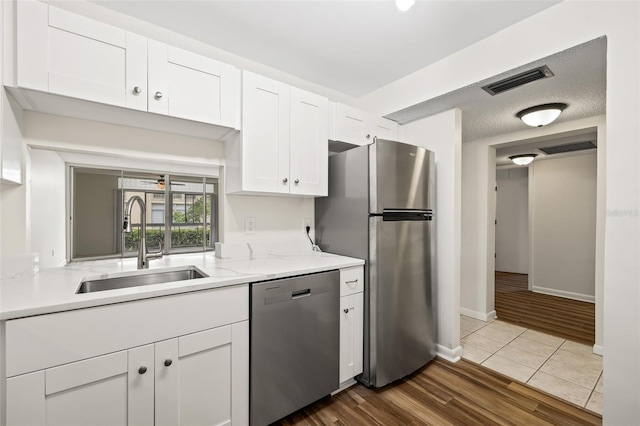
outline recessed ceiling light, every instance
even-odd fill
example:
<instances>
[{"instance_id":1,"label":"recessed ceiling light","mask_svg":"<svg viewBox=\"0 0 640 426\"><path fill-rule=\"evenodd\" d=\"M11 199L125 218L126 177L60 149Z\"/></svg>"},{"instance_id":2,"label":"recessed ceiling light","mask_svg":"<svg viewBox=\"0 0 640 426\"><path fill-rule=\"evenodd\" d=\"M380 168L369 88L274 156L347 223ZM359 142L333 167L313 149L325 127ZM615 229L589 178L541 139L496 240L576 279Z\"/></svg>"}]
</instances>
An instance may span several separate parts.
<instances>
[{"instance_id":1,"label":"recessed ceiling light","mask_svg":"<svg viewBox=\"0 0 640 426\"><path fill-rule=\"evenodd\" d=\"M398 9L403 12L408 10L415 4L415 0L395 0L395 4Z\"/></svg>"},{"instance_id":2,"label":"recessed ceiling light","mask_svg":"<svg viewBox=\"0 0 640 426\"><path fill-rule=\"evenodd\" d=\"M540 105L525 109L517 113L516 116L522 120L526 124L533 127L541 127L549 124L559 117L561 113L567 106L567 104L561 103L552 103L548 104Z\"/></svg>"},{"instance_id":3,"label":"recessed ceiling light","mask_svg":"<svg viewBox=\"0 0 640 426\"><path fill-rule=\"evenodd\" d=\"M519 155L516 155L508 157L516 164L522 166L530 164L534 159L537 155L538 154L523 154Z\"/></svg>"}]
</instances>

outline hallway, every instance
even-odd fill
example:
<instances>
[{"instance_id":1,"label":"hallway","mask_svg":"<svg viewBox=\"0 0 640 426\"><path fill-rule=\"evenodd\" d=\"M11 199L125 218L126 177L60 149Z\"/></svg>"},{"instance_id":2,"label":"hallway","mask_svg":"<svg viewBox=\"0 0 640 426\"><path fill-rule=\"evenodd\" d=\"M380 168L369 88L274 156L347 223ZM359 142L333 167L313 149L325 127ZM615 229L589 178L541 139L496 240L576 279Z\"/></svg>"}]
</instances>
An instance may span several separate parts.
<instances>
[{"instance_id":1,"label":"hallway","mask_svg":"<svg viewBox=\"0 0 640 426\"><path fill-rule=\"evenodd\" d=\"M595 307L593 303L585 302L532 292L527 290L527 275L502 272L495 272L495 308L498 318L503 321L563 338L569 340L592 346L595 342Z\"/></svg>"}]
</instances>

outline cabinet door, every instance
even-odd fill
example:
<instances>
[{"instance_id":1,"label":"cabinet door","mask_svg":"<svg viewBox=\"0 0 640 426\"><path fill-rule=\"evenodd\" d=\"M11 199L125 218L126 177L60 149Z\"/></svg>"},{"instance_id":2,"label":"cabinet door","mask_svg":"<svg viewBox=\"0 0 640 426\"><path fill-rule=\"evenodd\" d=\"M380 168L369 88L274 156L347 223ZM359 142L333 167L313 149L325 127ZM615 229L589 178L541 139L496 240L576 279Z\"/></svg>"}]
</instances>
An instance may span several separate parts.
<instances>
[{"instance_id":1,"label":"cabinet door","mask_svg":"<svg viewBox=\"0 0 640 426\"><path fill-rule=\"evenodd\" d=\"M291 119L290 150L290 177L292 181L290 188L290 194L322 196L326 196L328 189L328 133L327 129L328 111L328 102L327 98L295 88L291 88L291 110L290 115Z\"/></svg>"},{"instance_id":2,"label":"cabinet door","mask_svg":"<svg viewBox=\"0 0 640 426\"><path fill-rule=\"evenodd\" d=\"M290 184L289 165L290 119L290 89L288 85L258 75L247 71L243 71L242 107L243 111L242 136L242 174L243 190L248 191L279 193L289 193Z\"/></svg>"},{"instance_id":3,"label":"cabinet door","mask_svg":"<svg viewBox=\"0 0 640 426\"><path fill-rule=\"evenodd\" d=\"M236 123L235 117L236 111L235 68L230 65L190 52L155 41L148 40L148 71L149 75L148 96L148 111L170 116L229 127L234 127Z\"/></svg>"},{"instance_id":4,"label":"cabinet door","mask_svg":"<svg viewBox=\"0 0 640 426\"><path fill-rule=\"evenodd\" d=\"M340 326L340 366L339 379L341 383L354 377L362 372L363 366L363 292L341 297L340 304L340 313L341 317Z\"/></svg>"},{"instance_id":5,"label":"cabinet door","mask_svg":"<svg viewBox=\"0 0 640 426\"><path fill-rule=\"evenodd\" d=\"M31 1L19 1L17 5L17 75L18 86L108 104L142 109L146 108L146 101L140 101L138 94L133 92L134 87L146 88L146 44L145 39L118 28L39 2ZM127 78L127 71L131 71L131 77ZM132 100L128 100L130 91Z\"/></svg>"},{"instance_id":6,"label":"cabinet door","mask_svg":"<svg viewBox=\"0 0 640 426\"><path fill-rule=\"evenodd\" d=\"M156 425L182 425L205 424L215 425L248 424L248 321L209 330L158 343L155 348L156 398L155 404Z\"/></svg>"},{"instance_id":7,"label":"cabinet door","mask_svg":"<svg viewBox=\"0 0 640 426\"><path fill-rule=\"evenodd\" d=\"M338 103L336 107L336 140L358 145L365 145L372 142L372 138L368 125L369 115L365 112L343 104Z\"/></svg>"},{"instance_id":8,"label":"cabinet door","mask_svg":"<svg viewBox=\"0 0 640 426\"><path fill-rule=\"evenodd\" d=\"M373 127L372 132L374 136L380 139L397 140L398 136L398 124L391 120L383 118L379 118L373 121Z\"/></svg>"},{"instance_id":9,"label":"cabinet door","mask_svg":"<svg viewBox=\"0 0 640 426\"><path fill-rule=\"evenodd\" d=\"M153 418L143 414L147 409L149 397L153 398L153 374L138 374L138 366L131 375L127 350L7 379L7 425L32 424L55 425L106 425L153 424ZM153 354L149 347L142 347L133 355L137 364L142 364L152 368Z\"/></svg>"}]
</instances>

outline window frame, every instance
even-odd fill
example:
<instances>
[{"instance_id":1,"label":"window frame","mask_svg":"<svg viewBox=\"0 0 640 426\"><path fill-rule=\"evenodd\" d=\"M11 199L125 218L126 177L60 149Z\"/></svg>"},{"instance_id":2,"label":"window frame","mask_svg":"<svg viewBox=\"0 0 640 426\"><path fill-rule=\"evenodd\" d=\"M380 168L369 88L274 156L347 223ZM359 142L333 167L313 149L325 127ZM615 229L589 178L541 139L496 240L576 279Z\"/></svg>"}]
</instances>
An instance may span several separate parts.
<instances>
[{"instance_id":1,"label":"window frame","mask_svg":"<svg viewBox=\"0 0 640 426\"><path fill-rule=\"evenodd\" d=\"M137 251L125 251L125 238L120 238L119 253L96 256L74 257L74 226L73 217L75 196L74 169L92 169L98 171L104 171L119 172L119 179L135 176L136 174L151 175L163 175L165 180L165 188L161 190L153 190L142 189L138 191L144 193L145 206L149 209L153 208L146 205L147 194L164 194L164 240L162 250L164 255L187 253L199 253L214 252L220 235L219 223L220 211L220 176L151 170L145 170L89 164L83 164L67 163L67 222L66 226L67 252L67 262L74 262L137 257ZM180 223L173 223L172 210L172 197L174 193L188 194L203 197L203 207L205 214L207 207L207 199L211 198L211 205L210 214L203 217L204 222L195 225L202 226L202 245L174 248L171 243L172 227ZM182 179L198 184L202 184L203 192L183 191L176 191L171 189L171 180L178 181ZM125 192L134 192L121 187L121 200L118 204L124 209ZM210 228L210 245L207 245L207 224ZM212 186L212 192L207 192L207 186Z\"/></svg>"}]
</instances>

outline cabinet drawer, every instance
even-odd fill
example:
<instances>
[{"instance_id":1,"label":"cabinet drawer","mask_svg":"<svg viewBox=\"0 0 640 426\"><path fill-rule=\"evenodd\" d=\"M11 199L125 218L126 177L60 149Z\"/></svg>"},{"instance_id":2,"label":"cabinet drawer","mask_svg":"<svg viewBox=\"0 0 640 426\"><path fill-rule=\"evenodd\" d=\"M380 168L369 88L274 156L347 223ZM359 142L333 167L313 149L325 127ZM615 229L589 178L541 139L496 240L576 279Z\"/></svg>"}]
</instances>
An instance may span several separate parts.
<instances>
[{"instance_id":1,"label":"cabinet drawer","mask_svg":"<svg viewBox=\"0 0 640 426\"><path fill-rule=\"evenodd\" d=\"M354 267L340 270L340 296L344 296L364 291L363 267Z\"/></svg>"},{"instance_id":2,"label":"cabinet drawer","mask_svg":"<svg viewBox=\"0 0 640 426\"><path fill-rule=\"evenodd\" d=\"M6 322L6 372L9 377L113 352L164 340L248 319L248 285L234 286L103 306L12 320Z\"/></svg>"}]
</instances>

